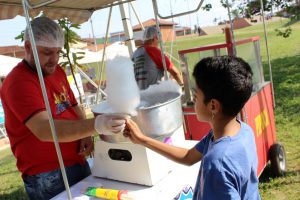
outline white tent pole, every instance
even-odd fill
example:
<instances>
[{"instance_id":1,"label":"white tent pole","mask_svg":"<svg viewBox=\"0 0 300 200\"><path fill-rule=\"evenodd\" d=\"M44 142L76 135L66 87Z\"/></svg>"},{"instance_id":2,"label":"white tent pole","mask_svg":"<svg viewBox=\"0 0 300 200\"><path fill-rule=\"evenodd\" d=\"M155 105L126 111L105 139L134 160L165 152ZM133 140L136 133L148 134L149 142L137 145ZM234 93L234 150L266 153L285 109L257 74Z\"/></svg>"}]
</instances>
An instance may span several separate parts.
<instances>
[{"instance_id":1,"label":"white tent pole","mask_svg":"<svg viewBox=\"0 0 300 200\"><path fill-rule=\"evenodd\" d=\"M28 5L28 1L26 0L22 0L23 7L27 25L28 26L29 34L30 39L32 48L37 70L40 83L46 108L48 114L51 131L54 142L55 147L58 158L59 163L63 179L66 190L68 195L68 199L71 200L72 198L68 182L64 165L60 149L58 142L57 135L51 110L44 81L40 63L37 50L35 41L31 25L29 18Z\"/></svg>"},{"instance_id":2,"label":"white tent pole","mask_svg":"<svg viewBox=\"0 0 300 200\"><path fill-rule=\"evenodd\" d=\"M159 42L161 51L162 61L163 61L164 75L165 79L168 80L169 78L167 71L166 62L164 54L164 50L162 42L162 37L159 26L158 15L157 4L156 0L152 0L153 4L154 13L155 17L157 31L159 38Z\"/></svg>"},{"instance_id":3,"label":"white tent pole","mask_svg":"<svg viewBox=\"0 0 300 200\"><path fill-rule=\"evenodd\" d=\"M8 137L5 129L4 124L1 124L0 126L4 126L2 127L0 127L0 131L5 138L8 139Z\"/></svg>"},{"instance_id":4,"label":"white tent pole","mask_svg":"<svg viewBox=\"0 0 300 200\"><path fill-rule=\"evenodd\" d=\"M98 86L85 72L76 65L76 68L81 75L89 81L87 82L89 82L96 88L98 88ZM100 87L99 92L101 92L104 96L108 96L107 95Z\"/></svg>"},{"instance_id":5,"label":"white tent pole","mask_svg":"<svg viewBox=\"0 0 300 200\"><path fill-rule=\"evenodd\" d=\"M107 44L109 32L109 29L111 20L112 10L112 5L109 10L109 14L108 19L106 30L104 45L104 46L102 54L102 59L101 68L100 70L98 66L99 80L96 96L96 103L98 103L99 97L99 93L101 86L101 82L103 74L104 65L104 61L105 57Z\"/></svg>"},{"instance_id":6,"label":"white tent pole","mask_svg":"<svg viewBox=\"0 0 300 200\"><path fill-rule=\"evenodd\" d=\"M140 20L140 19L132 3L133 2L129 2L130 5L138 21L138 22L140 25L143 31L144 29L145 31L145 29L141 21Z\"/></svg>"},{"instance_id":7,"label":"white tent pole","mask_svg":"<svg viewBox=\"0 0 300 200\"><path fill-rule=\"evenodd\" d=\"M132 26L128 17L128 11L129 10L125 9L124 4L120 4L119 7L122 20L123 25L126 38L127 38L126 43L126 44L128 47L130 57L132 57L133 53L135 49L135 44L133 38L133 33Z\"/></svg>"},{"instance_id":8,"label":"white tent pole","mask_svg":"<svg viewBox=\"0 0 300 200\"><path fill-rule=\"evenodd\" d=\"M270 80L272 84L272 92L273 104L274 109L275 107L275 98L273 82L272 72L272 68L270 56L268 43L268 39L267 34L265 20L264 9L263 2L264 1L260 0L261 7L261 11L263 23L264 33L265 42L267 55L269 67L269 72Z\"/></svg>"},{"instance_id":9,"label":"white tent pole","mask_svg":"<svg viewBox=\"0 0 300 200\"><path fill-rule=\"evenodd\" d=\"M92 17L90 17L90 21L91 27L92 35L94 42L95 50L98 51L96 38L95 37L94 30L93 26Z\"/></svg>"},{"instance_id":10,"label":"white tent pole","mask_svg":"<svg viewBox=\"0 0 300 200\"><path fill-rule=\"evenodd\" d=\"M200 0L200 1L197 7L193 10L189 11L176 14L175 15L165 16L160 15L158 11L157 3L156 1L158 0L155 0L155 1L155 5L154 3L153 6L156 6L157 14L161 19L168 19L172 17L179 17L185 15L190 14L194 12L196 12L200 9L202 4L203 4L204 0ZM179 25L180 23L180 17L179 19ZM153 1L154 1L154 0L151 0Z\"/></svg>"}]
</instances>

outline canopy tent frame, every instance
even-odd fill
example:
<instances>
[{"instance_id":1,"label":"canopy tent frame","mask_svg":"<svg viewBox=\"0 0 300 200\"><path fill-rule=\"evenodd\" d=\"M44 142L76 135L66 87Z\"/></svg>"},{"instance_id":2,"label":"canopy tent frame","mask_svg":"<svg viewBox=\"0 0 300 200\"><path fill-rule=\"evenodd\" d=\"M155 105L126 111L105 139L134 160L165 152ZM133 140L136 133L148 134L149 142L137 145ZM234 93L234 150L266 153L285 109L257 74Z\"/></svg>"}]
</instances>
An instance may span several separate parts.
<instances>
[{"instance_id":1,"label":"canopy tent frame","mask_svg":"<svg viewBox=\"0 0 300 200\"><path fill-rule=\"evenodd\" d=\"M188 11L179 13L178 14L174 14L170 13L172 14L167 16L162 16L159 12L157 4L157 0L152 0L154 1L153 2L155 1L155 6L158 12L157 11L157 16L162 19L167 19L181 16L190 14L198 11L201 7L204 1L205 0L201 0L196 8L193 10Z\"/></svg>"},{"instance_id":2,"label":"canopy tent frame","mask_svg":"<svg viewBox=\"0 0 300 200\"><path fill-rule=\"evenodd\" d=\"M159 26L159 22L158 17L159 17L162 19L167 19L176 17L192 13L197 12L201 7L204 1L205 0L201 0L199 3L199 4L196 9L190 11L184 12L177 14L172 14L168 16L162 16L159 12L157 1L158 0L152 0L153 7L155 18L156 26L159 42L163 64L164 74L165 79L168 80L169 78L167 71L166 61L164 55L165 55L164 52L165 51L163 46L162 37Z\"/></svg>"},{"instance_id":3,"label":"canopy tent frame","mask_svg":"<svg viewBox=\"0 0 300 200\"><path fill-rule=\"evenodd\" d=\"M36 63L38 75L42 90L47 112L48 114L52 137L53 137L54 143L58 158L59 163L63 178L66 190L68 195L68 199L71 200L72 197L65 170L64 164L58 142L56 130L49 103L45 85L40 63L37 51L36 45L31 26L30 22L29 9L39 9L42 7L51 8L57 9L58 7L53 6L56 3L61 1L57 0L51 0L47 1L37 4L30 4L28 0L22 0L22 4L14 3L7 3L0 0L0 5L4 5L19 6L23 5L23 9L26 20L27 25L29 29L29 36L33 47L33 51L34 57ZM161 16L158 10L157 4L157 0L152 0L155 17L156 22L156 26L158 31L160 47L163 55L164 55L164 51L162 43L162 39L159 27L158 16L162 19L167 19L172 17L176 17L196 12L199 10L204 0L201 0L197 8L194 10L168 16ZM117 1L112 1L108 4L103 5L99 7L95 7L87 9L76 8L72 7L59 7L59 8L63 9L80 11L85 12L89 12L91 16L91 14L96 10L114 6L119 5L133 1L134 0L121 0ZM269 56L266 30L264 21L263 19L268 58L269 61L270 75L272 74L270 63L270 58ZM166 71L166 62L163 58L163 62L165 73ZM131 23L123 23L123 26L129 26ZM264 19L263 6L262 8L262 15ZM273 93L273 99L274 97L274 91ZM263 1L261 0L261 5ZM167 80L169 78L166 76ZM52 6L48 6L51 4Z\"/></svg>"},{"instance_id":4,"label":"canopy tent frame","mask_svg":"<svg viewBox=\"0 0 300 200\"><path fill-rule=\"evenodd\" d=\"M60 168L62 175L68 198L70 200L72 199L72 195L70 189L61 152L58 141L56 128L54 123L54 119L53 119L49 101L44 80L40 62L37 49L36 44L31 25L30 18L29 9L36 9L53 4L59 1L57 0L51 0L40 3L35 5L30 3L29 0L22 0L23 10L28 28L29 32L29 38L32 45L33 54L36 64L37 71L40 83L47 112L49 119L50 126L55 148L58 158ZM125 0L127 1L120 0L115 4L110 4L105 7L111 7L115 5L120 5L121 13L126 36L131 40L129 44L129 52L131 56L133 52L132 29L133 28L129 29L130 23L126 18L126 12L123 6L123 4L131 0ZM159 36L159 40L162 53L164 56L164 52L162 44L161 34L159 30L158 13L157 3L156 0L152 0L155 14L156 24ZM20 4L9 3L4 5L20 6ZM166 62L163 55L163 64L166 72ZM77 10L79 9L62 7L60 8L71 10ZM96 8L87 10L92 13ZM110 18L107 27L107 31L108 33ZM3 5L3 2L0 2L0 5ZM98 85L98 90L100 88ZM102 54L105 55L105 52Z\"/></svg>"},{"instance_id":5,"label":"canopy tent frame","mask_svg":"<svg viewBox=\"0 0 300 200\"><path fill-rule=\"evenodd\" d=\"M69 10L84 11L90 11L91 13L97 10L102 10L100 9L108 8L112 6L116 6L122 4L131 2L136 0L123 0L117 1L119 0L114 0L106 1L110 3L102 4L101 6L93 7L87 9L77 8L67 7L61 6L63 7L52 6L48 6L50 5L60 1L61 0L50 0L35 4L28 2L27 0L27 8L32 9L39 9L39 8L47 6L47 8L51 8L55 9L57 8ZM0 1L0 5L11 6L15 6L22 7L22 5L21 1L14 2Z\"/></svg>"}]
</instances>

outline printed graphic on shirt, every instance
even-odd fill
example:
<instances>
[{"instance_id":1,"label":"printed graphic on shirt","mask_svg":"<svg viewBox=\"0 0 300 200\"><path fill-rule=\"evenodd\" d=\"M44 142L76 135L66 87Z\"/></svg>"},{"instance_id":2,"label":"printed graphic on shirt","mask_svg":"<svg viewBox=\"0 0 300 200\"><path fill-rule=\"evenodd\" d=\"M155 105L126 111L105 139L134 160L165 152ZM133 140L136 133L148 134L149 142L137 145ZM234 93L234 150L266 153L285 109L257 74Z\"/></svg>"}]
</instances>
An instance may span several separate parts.
<instances>
[{"instance_id":1,"label":"printed graphic on shirt","mask_svg":"<svg viewBox=\"0 0 300 200\"><path fill-rule=\"evenodd\" d=\"M58 115L65 111L67 108L71 106L70 99L70 98L66 89L65 86L62 86L63 91L59 94L53 93L54 101L55 99L56 111L56 115Z\"/></svg>"},{"instance_id":2,"label":"printed graphic on shirt","mask_svg":"<svg viewBox=\"0 0 300 200\"><path fill-rule=\"evenodd\" d=\"M145 80L146 80L147 75L147 71L144 69L145 57L144 55L139 55L141 56L136 57L136 59L134 63L134 70L136 81Z\"/></svg>"}]
</instances>

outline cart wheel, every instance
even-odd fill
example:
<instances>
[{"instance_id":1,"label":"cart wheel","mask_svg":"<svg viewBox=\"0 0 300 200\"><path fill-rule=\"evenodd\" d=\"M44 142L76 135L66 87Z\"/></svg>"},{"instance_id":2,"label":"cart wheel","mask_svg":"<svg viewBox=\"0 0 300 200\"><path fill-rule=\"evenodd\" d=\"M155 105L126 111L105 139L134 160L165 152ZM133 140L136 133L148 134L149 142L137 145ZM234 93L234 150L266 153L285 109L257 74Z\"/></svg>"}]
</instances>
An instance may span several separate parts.
<instances>
[{"instance_id":1,"label":"cart wheel","mask_svg":"<svg viewBox=\"0 0 300 200\"><path fill-rule=\"evenodd\" d=\"M272 145L269 151L270 155L271 167L273 172L276 177L281 176L283 176L286 171L286 158L285 151L283 146L277 143L276 143Z\"/></svg>"}]
</instances>

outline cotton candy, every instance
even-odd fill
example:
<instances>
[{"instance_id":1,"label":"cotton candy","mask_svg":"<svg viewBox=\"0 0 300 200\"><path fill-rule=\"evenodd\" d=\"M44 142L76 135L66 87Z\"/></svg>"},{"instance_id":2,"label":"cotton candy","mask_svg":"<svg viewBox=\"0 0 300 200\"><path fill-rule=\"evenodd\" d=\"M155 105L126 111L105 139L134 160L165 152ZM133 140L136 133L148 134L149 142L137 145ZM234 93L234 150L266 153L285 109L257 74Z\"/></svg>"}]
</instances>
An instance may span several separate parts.
<instances>
[{"instance_id":1,"label":"cotton candy","mask_svg":"<svg viewBox=\"0 0 300 200\"><path fill-rule=\"evenodd\" d=\"M139 89L136 82L134 75L133 62L128 57L122 56L116 56L116 57L107 61L106 66L106 88L105 90L107 94L107 100L108 104L112 107L112 109L119 113L123 113L133 115L137 115L136 109L140 102L140 96Z\"/></svg>"},{"instance_id":2,"label":"cotton candy","mask_svg":"<svg viewBox=\"0 0 300 200\"><path fill-rule=\"evenodd\" d=\"M181 95L182 93L181 87L178 85L176 81L172 80L168 80L164 81L161 81L157 84L151 85L145 90L140 91L141 98L141 102L139 106L139 108L144 108L164 103L178 96L178 94Z\"/></svg>"}]
</instances>

